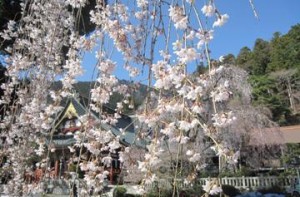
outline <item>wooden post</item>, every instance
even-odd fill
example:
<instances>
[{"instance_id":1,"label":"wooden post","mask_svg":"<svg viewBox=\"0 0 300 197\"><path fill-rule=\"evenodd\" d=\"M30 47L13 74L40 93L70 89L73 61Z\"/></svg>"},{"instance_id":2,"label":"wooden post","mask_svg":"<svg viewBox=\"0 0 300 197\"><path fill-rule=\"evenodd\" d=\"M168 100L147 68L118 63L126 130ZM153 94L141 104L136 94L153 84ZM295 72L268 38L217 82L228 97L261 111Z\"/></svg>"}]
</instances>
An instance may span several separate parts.
<instances>
[{"instance_id":1,"label":"wooden post","mask_svg":"<svg viewBox=\"0 0 300 197\"><path fill-rule=\"evenodd\" d=\"M113 176L114 174L113 169L113 165L111 165L110 170L110 183L113 184Z\"/></svg>"},{"instance_id":2,"label":"wooden post","mask_svg":"<svg viewBox=\"0 0 300 197\"><path fill-rule=\"evenodd\" d=\"M57 159L55 162L55 167L54 171L55 169L54 178L57 178L59 171L59 162Z\"/></svg>"},{"instance_id":3,"label":"wooden post","mask_svg":"<svg viewBox=\"0 0 300 197\"><path fill-rule=\"evenodd\" d=\"M59 162L59 173L58 177L60 180L62 175L63 171L62 173L63 165L62 167L63 163L63 159L61 158Z\"/></svg>"}]
</instances>

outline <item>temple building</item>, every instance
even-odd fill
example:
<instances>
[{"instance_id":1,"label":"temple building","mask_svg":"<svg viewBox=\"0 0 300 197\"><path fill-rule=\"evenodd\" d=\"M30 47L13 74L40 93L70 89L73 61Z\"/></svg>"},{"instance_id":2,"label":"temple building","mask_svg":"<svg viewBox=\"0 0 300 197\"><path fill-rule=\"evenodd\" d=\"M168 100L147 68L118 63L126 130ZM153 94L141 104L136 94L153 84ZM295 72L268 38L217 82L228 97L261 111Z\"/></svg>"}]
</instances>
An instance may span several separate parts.
<instances>
[{"instance_id":1,"label":"temple building","mask_svg":"<svg viewBox=\"0 0 300 197\"><path fill-rule=\"evenodd\" d=\"M62 104L63 110L56 116L53 129L50 130L46 138L46 143L50 150L49 152L50 164L50 177L54 179L58 179L70 176L70 172L76 172L77 163L72 160L75 153L77 157L84 157L88 158L90 154L86 148L76 148L71 152L73 146L76 142L74 136L78 132L82 132L83 128L79 119L79 117L87 116L91 126L100 128L108 132L110 132L115 136L120 136L119 139L120 144L124 147L134 144L139 147L145 148L146 144L144 141L136 140L136 135L132 118L126 115L121 115L116 124L114 125L107 124L100 121L101 115L89 109L87 100L81 97L81 98L70 97ZM112 160L110 167L106 170L110 172L108 179L111 184L120 183L118 177L121 171L121 166L118 155L118 151L117 153L111 154ZM113 115L115 111L106 106L102 107L103 114ZM79 178L83 178L83 173L79 168L78 172ZM102 151L100 157L105 156L109 153ZM42 178L37 177L34 179L38 180ZM37 173L39 169L37 167L35 173ZM121 129L123 130L122 135L121 134ZM39 176L42 176L41 172Z\"/></svg>"}]
</instances>

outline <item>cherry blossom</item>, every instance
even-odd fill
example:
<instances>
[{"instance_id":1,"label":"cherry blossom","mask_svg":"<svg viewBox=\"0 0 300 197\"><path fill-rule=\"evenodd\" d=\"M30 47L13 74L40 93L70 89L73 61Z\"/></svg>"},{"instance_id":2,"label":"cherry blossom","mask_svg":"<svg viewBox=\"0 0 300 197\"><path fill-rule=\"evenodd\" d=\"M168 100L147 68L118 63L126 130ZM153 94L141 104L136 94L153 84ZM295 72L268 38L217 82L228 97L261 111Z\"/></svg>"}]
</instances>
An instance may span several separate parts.
<instances>
[{"instance_id":1,"label":"cherry blossom","mask_svg":"<svg viewBox=\"0 0 300 197\"><path fill-rule=\"evenodd\" d=\"M220 15L217 20L217 22L216 20L213 24L213 27L218 27L222 26L228 21L229 17L227 14L223 14L225 15Z\"/></svg>"},{"instance_id":2,"label":"cherry blossom","mask_svg":"<svg viewBox=\"0 0 300 197\"><path fill-rule=\"evenodd\" d=\"M8 82L0 85L5 94L1 99L2 104L14 103L7 111L0 124L5 139L1 150L9 159L2 168L7 169L13 166L13 177L6 189L16 196L28 196L30 191L41 191L42 184L28 185L23 180L24 171L30 167L26 160L32 156L41 156L41 168L49 169L49 154L56 149L46 142L47 136L53 137L56 118L63 109L59 104L66 98L77 96L73 89L78 77L84 73L82 62L85 52L95 52L96 63L89 69L95 69L95 82L91 88L89 102L87 106L87 115L78 117L80 130L74 133L75 145L67 147L72 154L84 149L89 152L90 158L75 156L69 159L78 163L78 167L85 172L83 180L85 185L80 191L82 196L88 195L92 188L100 190L109 174L102 165L110 166L115 154L119 154L119 161L129 168L129 163L134 163L134 168L142 172L141 180L142 184L149 184L161 178L158 172L161 166L184 161L194 169L187 177L179 177L190 183L196 179L197 172L205 166L207 144L203 143L208 137L217 155L224 155L230 164L235 164L239 153L235 146L230 144L224 133L237 121L237 110L230 105L231 99L235 98L235 90L244 98L249 98L250 90L245 83L247 75L238 70L227 65L214 67L211 63L208 46L217 27L224 25L230 17L226 14L220 14L213 1L206 1L203 8L196 6L196 1L157 1L137 0L134 5L127 1L110 2L106 5L101 1L96 1L96 7L90 10L89 20L96 28L87 35L79 35L78 26L81 10L90 3L85 0L57 0L47 1L33 0L22 4L22 17L19 24L11 20L6 29L0 35L4 40L11 40L15 43L8 50L11 55L6 58ZM142 83L147 84L144 101L134 113L132 123L121 129L117 128L118 122L126 108L134 108L132 97L136 90L127 84L121 84L114 74L119 68L136 84ZM131 147L125 147L121 140L127 132L129 126L135 127L135 139ZM117 102L113 114L107 115L102 108L109 103L115 92L123 98ZM142 157L132 161L132 152L137 149L134 143L147 142L147 148L143 152ZM214 183L209 183L204 188L207 193L214 194L221 192L221 188ZM202 74L195 72L198 62L208 66L208 72ZM58 90L51 90L52 82L58 79L62 82L62 88ZM174 181L178 177L182 167L176 165L172 174ZM19 97L10 98L14 90ZM214 14L217 20L210 25ZM75 10L79 10L78 16L74 16ZM188 70L193 67L193 74ZM26 83L25 77L31 83ZM113 134L112 129L118 130Z\"/></svg>"},{"instance_id":3,"label":"cherry blossom","mask_svg":"<svg viewBox=\"0 0 300 197\"><path fill-rule=\"evenodd\" d=\"M201 10L205 16L210 17L214 15L215 13L215 8L210 4L206 5L204 5Z\"/></svg>"},{"instance_id":4,"label":"cherry blossom","mask_svg":"<svg viewBox=\"0 0 300 197\"><path fill-rule=\"evenodd\" d=\"M178 29L185 29L187 28L187 24L188 20L187 15L186 17L182 8L178 6L171 6L169 10L169 15L171 19L174 23L175 28Z\"/></svg>"}]
</instances>

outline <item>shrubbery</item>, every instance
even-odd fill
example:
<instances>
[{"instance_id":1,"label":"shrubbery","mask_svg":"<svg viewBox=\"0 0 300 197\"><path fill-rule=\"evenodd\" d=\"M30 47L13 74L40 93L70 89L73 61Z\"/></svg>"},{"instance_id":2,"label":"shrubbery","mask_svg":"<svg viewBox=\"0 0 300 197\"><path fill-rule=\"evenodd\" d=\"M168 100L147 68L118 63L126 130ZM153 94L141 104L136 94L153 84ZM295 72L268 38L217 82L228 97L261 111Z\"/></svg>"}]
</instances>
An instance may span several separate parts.
<instances>
[{"instance_id":1,"label":"shrubbery","mask_svg":"<svg viewBox=\"0 0 300 197\"><path fill-rule=\"evenodd\" d=\"M113 192L113 197L125 197L126 196L126 192L127 192L126 188L122 187L116 187Z\"/></svg>"},{"instance_id":2,"label":"shrubbery","mask_svg":"<svg viewBox=\"0 0 300 197\"><path fill-rule=\"evenodd\" d=\"M241 194L240 190L239 190L233 186L229 185L222 185L222 189L224 194L228 196L236 196Z\"/></svg>"},{"instance_id":3,"label":"shrubbery","mask_svg":"<svg viewBox=\"0 0 300 197\"><path fill-rule=\"evenodd\" d=\"M176 192L175 196L184 197L197 196L201 196L205 193L202 188L201 186L196 186L192 188L190 188L180 189L176 191ZM171 189L165 190L167 189L162 189L160 190L151 190L148 194L147 192L146 197L172 197L173 195L173 190Z\"/></svg>"},{"instance_id":4,"label":"shrubbery","mask_svg":"<svg viewBox=\"0 0 300 197\"><path fill-rule=\"evenodd\" d=\"M285 193L285 189L277 185L272 186L267 188L258 189L260 190L257 191L263 194L272 193L278 194L282 194Z\"/></svg>"}]
</instances>

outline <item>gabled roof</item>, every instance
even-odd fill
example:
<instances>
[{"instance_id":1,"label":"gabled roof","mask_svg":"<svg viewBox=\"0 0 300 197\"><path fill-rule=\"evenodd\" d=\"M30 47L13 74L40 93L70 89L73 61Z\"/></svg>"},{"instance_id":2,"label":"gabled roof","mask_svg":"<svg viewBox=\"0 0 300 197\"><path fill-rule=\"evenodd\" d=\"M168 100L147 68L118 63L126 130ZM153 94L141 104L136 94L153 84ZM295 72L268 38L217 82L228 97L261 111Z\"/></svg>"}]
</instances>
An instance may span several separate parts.
<instances>
[{"instance_id":1,"label":"gabled roof","mask_svg":"<svg viewBox=\"0 0 300 197\"><path fill-rule=\"evenodd\" d=\"M135 133L133 120L128 116L122 114L115 126L101 122L100 126L105 130L109 132L109 131L116 136L120 136L120 143L126 146L134 144L140 147L146 147L146 141L140 140L136 140L136 133ZM69 118L75 117L77 118L84 115L90 114L96 120L100 119L101 115L92 111L87 108L89 107L83 107L87 104L82 104L79 100L74 97L69 97L66 102L62 103L64 108L55 120L55 129L57 129L64 119ZM69 146L75 143L75 140L68 137L67 138L61 137L61 138L57 136L53 141L56 147L62 147L65 142L67 146ZM106 113L113 114L115 111L107 107L102 108ZM120 131L121 128L125 130L123 136Z\"/></svg>"},{"instance_id":2,"label":"gabled roof","mask_svg":"<svg viewBox=\"0 0 300 197\"><path fill-rule=\"evenodd\" d=\"M66 100L68 101L64 104L62 104L64 108L55 120L55 128L57 128L65 118L79 117L85 115L89 113L96 119L98 119L98 118L94 112L93 114L92 110L90 113L78 100L73 97L70 97Z\"/></svg>"}]
</instances>

